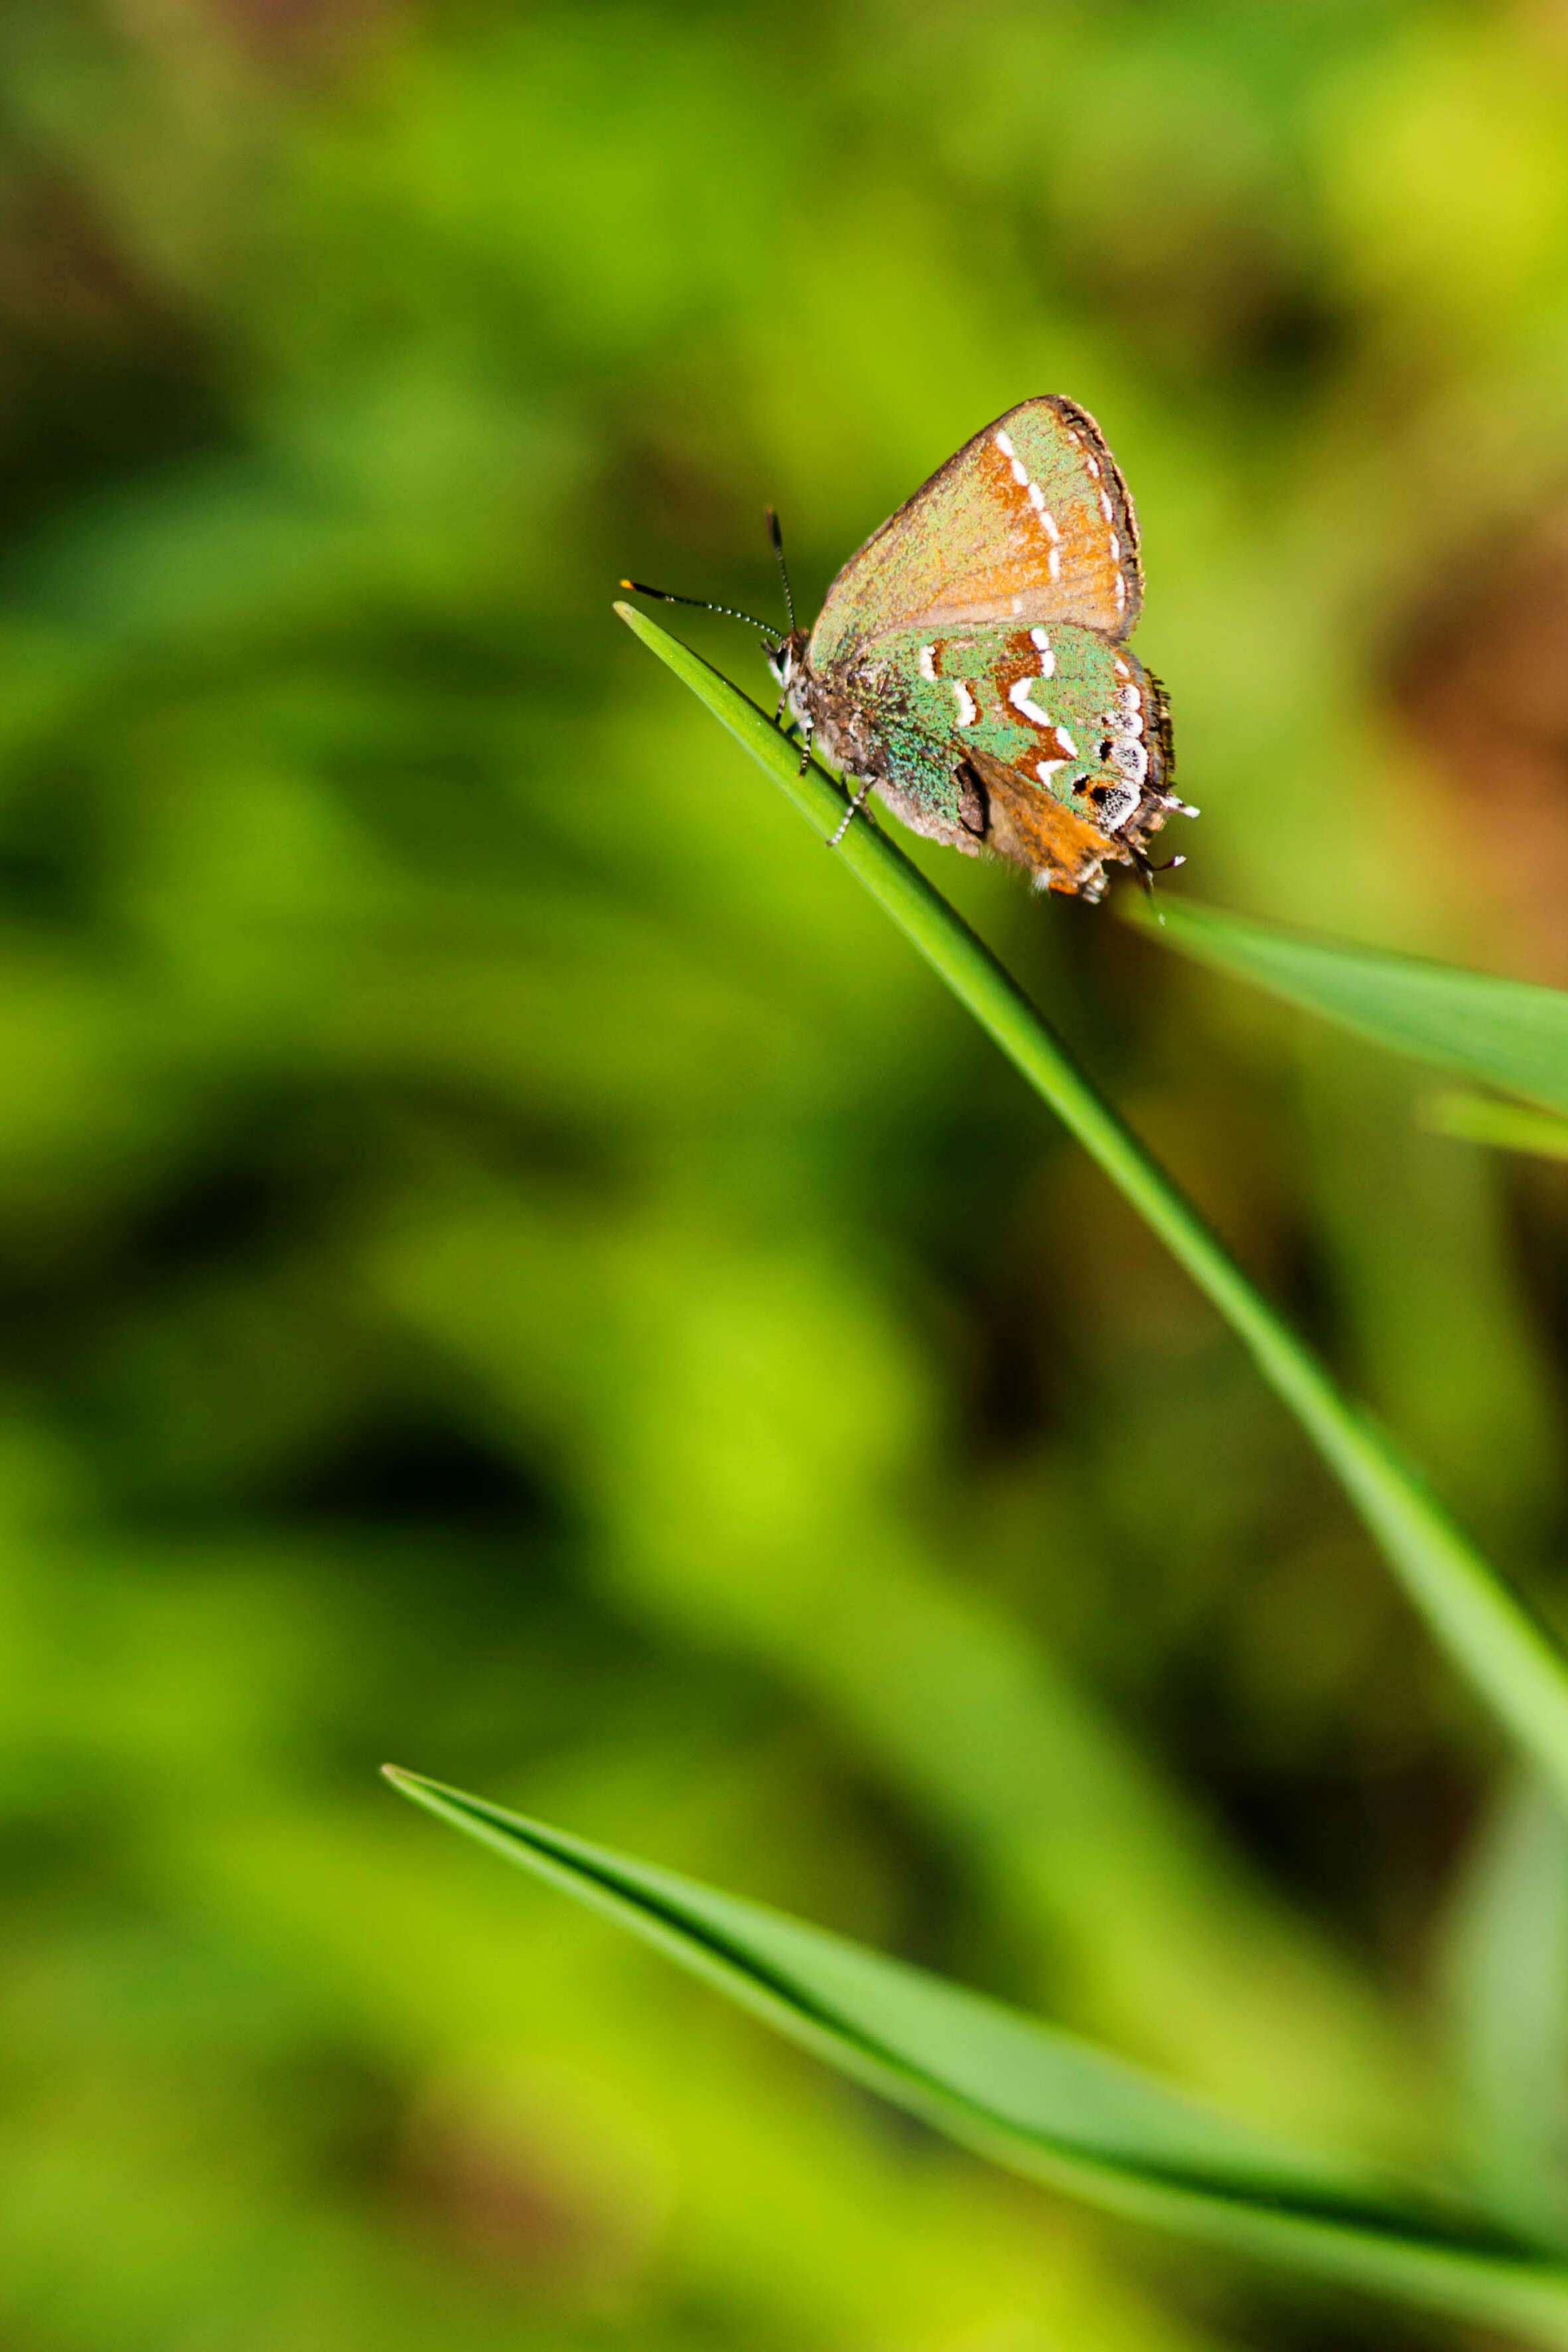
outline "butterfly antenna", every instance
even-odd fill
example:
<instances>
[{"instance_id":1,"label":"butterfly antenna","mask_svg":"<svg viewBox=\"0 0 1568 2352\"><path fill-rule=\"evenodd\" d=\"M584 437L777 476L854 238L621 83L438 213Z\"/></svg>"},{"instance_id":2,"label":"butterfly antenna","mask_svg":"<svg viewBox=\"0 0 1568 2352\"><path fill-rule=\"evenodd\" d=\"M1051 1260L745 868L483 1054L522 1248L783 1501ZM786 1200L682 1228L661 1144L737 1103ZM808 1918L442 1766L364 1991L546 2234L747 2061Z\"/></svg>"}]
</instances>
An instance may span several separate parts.
<instances>
[{"instance_id":1,"label":"butterfly antenna","mask_svg":"<svg viewBox=\"0 0 1568 2352\"><path fill-rule=\"evenodd\" d=\"M789 578L783 549L779 524L776 511L770 508L765 509L768 530L779 566L789 622L789 631L792 636L796 629L796 620Z\"/></svg>"},{"instance_id":2,"label":"butterfly antenna","mask_svg":"<svg viewBox=\"0 0 1568 2352\"><path fill-rule=\"evenodd\" d=\"M671 602L711 612L724 616L737 618L756 629L770 641L777 642L778 634L775 626L738 609L664 590L628 579L622 579L619 584L626 590L661 601Z\"/></svg>"}]
</instances>

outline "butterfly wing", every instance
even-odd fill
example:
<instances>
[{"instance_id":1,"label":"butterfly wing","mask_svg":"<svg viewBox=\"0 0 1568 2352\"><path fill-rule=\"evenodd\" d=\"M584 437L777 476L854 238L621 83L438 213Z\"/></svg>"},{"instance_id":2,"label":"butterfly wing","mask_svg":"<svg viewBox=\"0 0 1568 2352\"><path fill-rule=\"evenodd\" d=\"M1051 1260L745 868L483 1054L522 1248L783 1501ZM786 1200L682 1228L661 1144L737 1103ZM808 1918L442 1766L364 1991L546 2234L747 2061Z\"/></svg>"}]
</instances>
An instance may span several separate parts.
<instances>
[{"instance_id":1,"label":"butterfly wing","mask_svg":"<svg viewBox=\"0 0 1568 2352\"><path fill-rule=\"evenodd\" d=\"M1164 692L1131 654L1099 633L1070 623L1052 627L989 624L892 630L867 646L850 677L853 695L879 711L885 772L877 784L882 796L914 828L972 851L984 845L1026 868L1041 887L1096 897L1105 860L1130 862L1166 819L1172 760Z\"/></svg>"},{"instance_id":2,"label":"butterfly wing","mask_svg":"<svg viewBox=\"0 0 1568 2352\"><path fill-rule=\"evenodd\" d=\"M1124 483L1093 418L1067 399L1051 394L1022 402L974 436L867 541L834 581L810 638L808 658L817 671L853 657L857 650L894 628L1009 623L1016 626L1073 624L1120 642L1134 626L1142 593L1135 518Z\"/></svg>"}]
</instances>

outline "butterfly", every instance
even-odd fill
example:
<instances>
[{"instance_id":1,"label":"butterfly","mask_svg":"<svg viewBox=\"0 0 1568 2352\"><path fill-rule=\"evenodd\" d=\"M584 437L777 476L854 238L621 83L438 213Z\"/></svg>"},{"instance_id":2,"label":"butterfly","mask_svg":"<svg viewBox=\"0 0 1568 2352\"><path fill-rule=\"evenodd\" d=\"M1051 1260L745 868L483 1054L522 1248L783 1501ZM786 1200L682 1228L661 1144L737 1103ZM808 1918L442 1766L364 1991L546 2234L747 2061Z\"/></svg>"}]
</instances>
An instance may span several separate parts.
<instances>
[{"instance_id":1,"label":"butterfly","mask_svg":"<svg viewBox=\"0 0 1568 2352\"><path fill-rule=\"evenodd\" d=\"M1148 881L1147 844L1172 812L1197 814L1169 791L1174 761L1167 701L1161 685L1125 647L1143 603L1137 530L1131 498L1096 422L1069 399L1049 394L1020 403L975 435L870 537L837 574L811 631L797 628L776 520L768 516L791 625L768 652L781 702L802 740L802 764L819 747L840 771L852 795L837 840L873 792L911 829L974 856L989 852L1024 867L1037 887L1098 901L1109 862L1130 864Z\"/></svg>"}]
</instances>

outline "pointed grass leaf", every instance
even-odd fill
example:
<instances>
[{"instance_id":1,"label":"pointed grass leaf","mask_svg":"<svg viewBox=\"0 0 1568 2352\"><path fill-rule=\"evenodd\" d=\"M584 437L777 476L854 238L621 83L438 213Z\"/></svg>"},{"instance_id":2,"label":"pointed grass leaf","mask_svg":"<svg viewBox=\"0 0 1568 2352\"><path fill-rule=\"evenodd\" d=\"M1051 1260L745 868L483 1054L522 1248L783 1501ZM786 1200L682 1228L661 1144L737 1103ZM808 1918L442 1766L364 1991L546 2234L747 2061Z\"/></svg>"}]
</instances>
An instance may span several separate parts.
<instances>
[{"instance_id":1,"label":"pointed grass leaf","mask_svg":"<svg viewBox=\"0 0 1568 2352\"><path fill-rule=\"evenodd\" d=\"M1236 2252L1516 2333L1529 2343L1568 2347L1568 2266L1436 2198L1394 2194L1360 2168L1310 2158L1219 2116L1100 2049L988 1999L777 1912L589 1843L391 1766L387 1778L415 1803L630 1930L821 2058L954 2139L1023 2175L1103 2209Z\"/></svg>"},{"instance_id":2,"label":"pointed grass leaf","mask_svg":"<svg viewBox=\"0 0 1568 2352\"><path fill-rule=\"evenodd\" d=\"M875 824L858 817L845 832L836 858L872 895L1175 1255L1249 1349L1263 1375L1312 1438L1434 1633L1500 1722L1568 1796L1568 1660L1503 1578L1477 1553L1385 1432L1341 1392L1324 1367L1257 1290L1197 1213L1076 1063L1054 1031L979 939ZM813 761L801 770L799 752L759 709L699 656L630 605L614 607L632 633L684 682L785 793L825 843L836 831L845 801ZM1261 927L1169 907L1170 932L1197 953L1196 939L1278 938ZM1552 1055L1552 1019L1541 1011L1536 1066L1544 1069ZM1496 1018L1489 1030L1478 1013L1469 1035L1499 1039L1508 1024ZM1512 995L1511 983L1486 982L1480 992L1498 991ZM1568 1006L1546 990L1521 993Z\"/></svg>"},{"instance_id":3,"label":"pointed grass leaf","mask_svg":"<svg viewBox=\"0 0 1568 2352\"><path fill-rule=\"evenodd\" d=\"M1461 1140L1559 1160L1568 1159L1568 1119L1527 1105L1461 1089L1447 1089L1428 1097L1420 1107L1421 1122L1431 1131Z\"/></svg>"},{"instance_id":4,"label":"pointed grass leaf","mask_svg":"<svg viewBox=\"0 0 1568 2352\"><path fill-rule=\"evenodd\" d=\"M1400 954L1335 943L1183 900L1164 906L1159 942L1398 1054L1524 1097L1550 1108L1568 1113L1568 992Z\"/></svg>"}]
</instances>

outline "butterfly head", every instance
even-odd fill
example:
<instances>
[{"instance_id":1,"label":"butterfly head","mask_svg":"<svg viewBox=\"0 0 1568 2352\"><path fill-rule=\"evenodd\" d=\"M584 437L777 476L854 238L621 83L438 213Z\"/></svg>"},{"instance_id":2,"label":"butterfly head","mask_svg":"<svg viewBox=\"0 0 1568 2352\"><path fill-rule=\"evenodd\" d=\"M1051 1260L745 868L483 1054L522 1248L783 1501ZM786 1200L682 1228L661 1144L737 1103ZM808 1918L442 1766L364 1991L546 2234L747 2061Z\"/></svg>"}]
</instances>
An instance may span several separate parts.
<instances>
[{"instance_id":1,"label":"butterfly head","mask_svg":"<svg viewBox=\"0 0 1568 2352\"><path fill-rule=\"evenodd\" d=\"M807 633L802 630L792 630L766 651L770 672L782 691L788 694L804 667Z\"/></svg>"},{"instance_id":2,"label":"butterfly head","mask_svg":"<svg viewBox=\"0 0 1568 2352\"><path fill-rule=\"evenodd\" d=\"M797 627L793 600L776 512L769 508L766 512L767 526L779 567L788 617L788 628L780 636L774 626L741 610L628 580L620 583L628 590L665 602L681 604L738 619L758 631L766 640L765 654L770 670L782 693L788 697L805 666L807 632Z\"/></svg>"}]
</instances>

